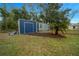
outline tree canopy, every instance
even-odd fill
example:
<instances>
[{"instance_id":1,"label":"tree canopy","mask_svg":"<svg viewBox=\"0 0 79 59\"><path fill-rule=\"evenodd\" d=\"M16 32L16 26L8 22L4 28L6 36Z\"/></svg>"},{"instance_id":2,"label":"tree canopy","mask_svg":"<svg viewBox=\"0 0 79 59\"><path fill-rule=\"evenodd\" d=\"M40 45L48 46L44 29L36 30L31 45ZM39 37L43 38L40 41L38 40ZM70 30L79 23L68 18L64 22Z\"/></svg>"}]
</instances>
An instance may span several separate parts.
<instances>
[{"instance_id":1,"label":"tree canopy","mask_svg":"<svg viewBox=\"0 0 79 59\"><path fill-rule=\"evenodd\" d=\"M70 15L69 11L70 13L71 9L66 9L62 11L62 10L59 9L64 5L62 4L55 3L53 4L48 3L50 4L42 4L42 6L40 6L44 9L43 10L40 17L45 20L44 21L44 22L49 23L51 27L55 30L55 34L57 35L59 30L60 31L65 31L63 30L67 29L68 26L70 22L70 20L68 16Z\"/></svg>"},{"instance_id":2,"label":"tree canopy","mask_svg":"<svg viewBox=\"0 0 79 59\"><path fill-rule=\"evenodd\" d=\"M41 22L39 21L46 23L48 23L52 29L52 30L56 30L55 31L56 36L58 33L58 31L65 31L63 30L67 29L68 26L70 22L70 17L69 19L71 9L60 10L60 8L64 5L60 3L47 3L43 4L36 4L37 6L35 9L33 4L29 4L29 8L30 8L29 12L27 11L26 4L22 4L24 5L20 8L12 8L10 12L8 10L7 12L7 7L5 3L4 6L5 7L0 8L0 12L3 18L2 24L2 28L0 29L4 30L8 30L11 29L16 30L18 28L17 23L17 22L19 18L26 19L26 20L29 19L33 19L35 21ZM37 10L36 9L41 11L39 13L35 11Z\"/></svg>"}]
</instances>

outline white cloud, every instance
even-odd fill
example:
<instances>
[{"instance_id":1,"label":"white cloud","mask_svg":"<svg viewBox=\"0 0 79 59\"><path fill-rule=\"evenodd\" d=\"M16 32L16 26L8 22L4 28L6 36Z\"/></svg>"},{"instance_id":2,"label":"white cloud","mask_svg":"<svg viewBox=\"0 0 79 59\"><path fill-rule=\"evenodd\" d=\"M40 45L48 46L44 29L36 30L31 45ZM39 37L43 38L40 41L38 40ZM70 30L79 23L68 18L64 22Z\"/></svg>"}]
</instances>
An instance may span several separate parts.
<instances>
[{"instance_id":1,"label":"white cloud","mask_svg":"<svg viewBox=\"0 0 79 59\"><path fill-rule=\"evenodd\" d=\"M79 23L79 19L73 19L69 22L74 23Z\"/></svg>"}]
</instances>

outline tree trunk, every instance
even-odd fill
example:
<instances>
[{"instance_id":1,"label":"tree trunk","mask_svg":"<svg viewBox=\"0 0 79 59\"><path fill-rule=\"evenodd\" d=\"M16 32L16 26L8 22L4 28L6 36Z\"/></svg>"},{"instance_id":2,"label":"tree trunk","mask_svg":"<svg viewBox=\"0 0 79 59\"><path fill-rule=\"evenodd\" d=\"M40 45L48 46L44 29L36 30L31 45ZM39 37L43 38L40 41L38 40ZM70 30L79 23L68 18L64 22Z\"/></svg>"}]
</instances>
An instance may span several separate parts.
<instances>
[{"instance_id":1,"label":"tree trunk","mask_svg":"<svg viewBox=\"0 0 79 59\"><path fill-rule=\"evenodd\" d=\"M57 27L55 28L56 32L55 30L55 35L58 35L59 28Z\"/></svg>"}]
</instances>

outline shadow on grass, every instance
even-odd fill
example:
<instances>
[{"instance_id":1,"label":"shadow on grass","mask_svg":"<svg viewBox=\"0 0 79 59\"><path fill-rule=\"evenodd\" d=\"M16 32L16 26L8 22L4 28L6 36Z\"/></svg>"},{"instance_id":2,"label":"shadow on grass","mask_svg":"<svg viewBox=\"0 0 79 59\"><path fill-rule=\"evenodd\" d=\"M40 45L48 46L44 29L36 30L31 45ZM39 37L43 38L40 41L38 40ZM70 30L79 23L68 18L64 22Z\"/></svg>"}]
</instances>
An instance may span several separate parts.
<instances>
[{"instance_id":1,"label":"shadow on grass","mask_svg":"<svg viewBox=\"0 0 79 59\"><path fill-rule=\"evenodd\" d=\"M44 37L55 38L66 38L66 36L60 34L56 35L52 33L31 33L26 35L38 36Z\"/></svg>"}]
</instances>

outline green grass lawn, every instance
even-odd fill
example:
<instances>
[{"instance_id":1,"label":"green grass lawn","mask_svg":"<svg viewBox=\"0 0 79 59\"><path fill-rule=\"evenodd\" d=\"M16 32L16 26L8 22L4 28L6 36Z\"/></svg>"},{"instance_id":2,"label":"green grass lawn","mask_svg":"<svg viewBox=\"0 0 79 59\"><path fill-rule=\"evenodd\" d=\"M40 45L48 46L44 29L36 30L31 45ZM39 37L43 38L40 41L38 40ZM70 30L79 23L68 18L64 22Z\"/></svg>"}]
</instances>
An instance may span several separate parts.
<instances>
[{"instance_id":1,"label":"green grass lawn","mask_svg":"<svg viewBox=\"0 0 79 59\"><path fill-rule=\"evenodd\" d=\"M60 56L58 55L69 55L67 56L75 55L79 55L79 31L74 31L76 30L72 31L68 31L68 33L66 33L66 38L55 38L51 37L53 38L49 37L36 36L28 35L22 35L10 36L9 39L0 39L0 55L27 55L25 56L30 55L31 55L34 56L32 55L38 56L36 55L40 56L44 55L47 56L51 56L52 54L52 56L56 55Z\"/></svg>"}]
</instances>

